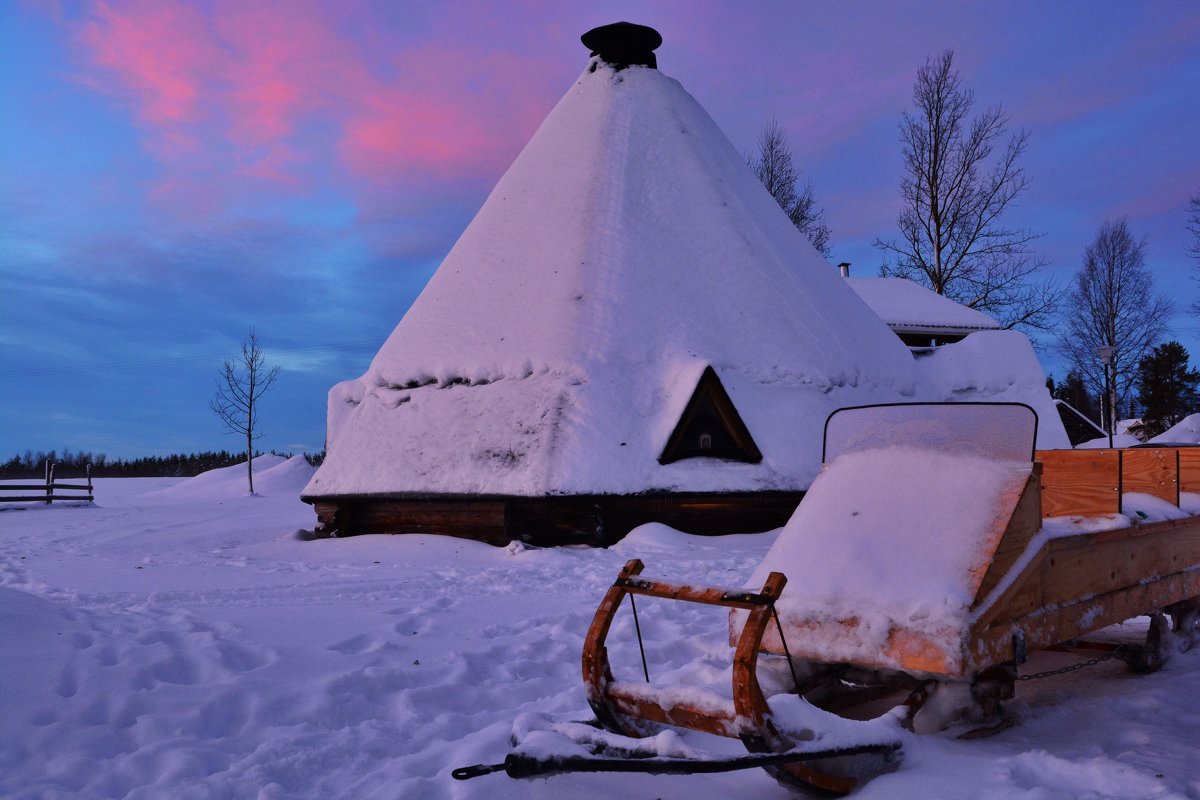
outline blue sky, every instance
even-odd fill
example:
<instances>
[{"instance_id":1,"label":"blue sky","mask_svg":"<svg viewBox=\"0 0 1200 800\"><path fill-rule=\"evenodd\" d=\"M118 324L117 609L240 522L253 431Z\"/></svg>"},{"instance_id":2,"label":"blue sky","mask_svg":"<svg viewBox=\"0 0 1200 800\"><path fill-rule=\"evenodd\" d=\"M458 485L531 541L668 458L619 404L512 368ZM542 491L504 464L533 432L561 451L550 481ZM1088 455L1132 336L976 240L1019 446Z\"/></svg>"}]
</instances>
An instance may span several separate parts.
<instances>
[{"instance_id":1,"label":"blue sky","mask_svg":"<svg viewBox=\"0 0 1200 800\"><path fill-rule=\"evenodd\" d=\"M0 458L29 449L81 449L116 457L239 446L207 409L217 370L252 325L283 374L264 406L264 448L316 451L323 445L325 394L334 382L359 375L515 155L587 62L577 36L590 27L623 18L655 26L665 36L658 63L701 102L738 148L749 152L761 127L774 117L783 126L832 228L833 262L850 261L856 274L875 274L881 259L871 240L894 234L902 174L896 123L911 103L912 76L925 58L953 48L964 80L981 106L999 104L1032 136L1024 164L1032 183L1008 221L1044 232L1036 247L1052 276L1068 282L1104 218L1127 216L1134 234L1148 236L1147 260L1159 289L1177 302L1170 335L1200 355L1197 322L1184 311L1200 294L1186 250L1185 204L1200 188L1200 8L1194 3L757 3L691 2L536 3L276 2L46 2L0 3L0 412ZM1063 366L1046 350L1045 366L1061 378Z\"/></svg>"}]
</instances>

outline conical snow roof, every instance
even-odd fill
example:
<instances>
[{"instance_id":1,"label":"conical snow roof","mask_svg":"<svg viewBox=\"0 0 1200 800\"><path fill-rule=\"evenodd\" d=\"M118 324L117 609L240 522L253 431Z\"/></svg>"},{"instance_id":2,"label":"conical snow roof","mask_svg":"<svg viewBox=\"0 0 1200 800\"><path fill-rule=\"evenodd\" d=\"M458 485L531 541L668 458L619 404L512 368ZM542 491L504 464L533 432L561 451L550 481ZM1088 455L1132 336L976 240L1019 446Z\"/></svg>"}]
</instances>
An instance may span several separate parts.
<instances>
[{"instance_id":1,"label":"conical snow roof","mask_svg":"<svg viewBox=\"0 0 1200 800\"><path fill-rule=\"evenodd\" d=\"M594 57L501 180L361 379L340 384L331 391L327 460L305 491L306 497L422 492L519 494L632 492L655 489L696 491L804 488L818 468L822 422L840 405L894 400L913 392L913 362L906 348L797 231L704 110L676 81L644 65L617 70ZM664 466L657 460L706 366L712 365L764 455L758 465L693 458Z\"/></svg>"}]
</instances>

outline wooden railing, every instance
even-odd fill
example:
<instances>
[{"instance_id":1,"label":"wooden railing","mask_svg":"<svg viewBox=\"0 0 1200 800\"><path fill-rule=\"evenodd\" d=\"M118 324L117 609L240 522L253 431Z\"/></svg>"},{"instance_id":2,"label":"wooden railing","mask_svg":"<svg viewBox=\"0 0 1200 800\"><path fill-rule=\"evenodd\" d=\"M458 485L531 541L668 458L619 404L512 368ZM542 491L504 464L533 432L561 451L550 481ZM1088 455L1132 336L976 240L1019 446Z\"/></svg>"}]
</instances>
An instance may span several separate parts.
<instances>
[{"instance_id":1,"label":"wooden railing","mask_svg":"<svg viewBox=\"0 0 1200 800\"><path fill-rule=\"evenodd\" d=\"M92 481L90 464L86 465L85 484L60 483L55 480L55 464L47 460L44 472L45 477L43 483L14 484L0 483L0 503L19 502L43 502L49 504L55 501L69 501L90 502L94 501L94 491Z\"/></svg>"},{"instance_id":2,"label":"wooden railing","mask_svg":"<svg viewBox=\"0 0 1200 800\"><path fill-rule=\"evenodd\" d=\"M1042 516L1097 516L1122 512L1122 495L1132 492L1148 494L1179 506L1181 492L1200 493L1200 448L1133 448L1129 449L1046 450L1037 452L1035 457L1042 465Z\"/></svg>"}]
</instances>

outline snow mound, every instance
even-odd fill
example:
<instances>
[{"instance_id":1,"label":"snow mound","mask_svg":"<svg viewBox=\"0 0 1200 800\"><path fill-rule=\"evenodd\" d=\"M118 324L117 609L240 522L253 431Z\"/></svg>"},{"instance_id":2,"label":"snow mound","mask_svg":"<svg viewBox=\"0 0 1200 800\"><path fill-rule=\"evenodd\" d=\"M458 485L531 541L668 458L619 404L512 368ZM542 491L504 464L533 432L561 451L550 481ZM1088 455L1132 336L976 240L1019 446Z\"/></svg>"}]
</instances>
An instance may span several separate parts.
<instances>
[{"instance_id":1,"label":"snow mound","mask_svg":"<svg viewBox=\"0 0 1200 800\"><path fill-rule=\"evenodd\" d=\"M1127 492L1122 495L1122 513L1133 521L1153 522L1176 519L1186 519L1190 514L1173 503L1146 493Z\"/></svg>"},{"instance_id":2,"label":"snow mound","mask_svg":"<svg viewBox=\"0 0 1200 800\"><path fill-rule=\"evenodd\" d=\"M1152 442L1159 443L1200 443L1200 414L1193 414L1186 417L1163 433L1149 440Z\"/></svg>"},{"instance_id":3,"label":"snow mound","mask_svg":"<svg viewBox=\"0 0 1200 800\"><path fill-rule=\"evenodd\" d=\"M1138 438L1130 434L1115 434L1112 438L1112 448L1126 448L1135 446L1143 443ZM1076 446L1075 449L1109 449L1109 437L1105 436L1083 442Z\"/></svg>"},{"instance_id":4,"label":"snow mound","mask_svg":"<svg viewBox=\"0 0 1200 800\"><path fill-rule=\"evenodd\" d=\"M254 484L256 494L298 494L311 478L315 470L302 455L287 457L271 454L264 454L253 458ZM230 466L207 471L167 488L149 494L176 499L206 499L216 497L235 497L247 494L247 471L245 461Z\"/></svg>"},{"instance_id":5,"label":"snow mound","mask_svg":"<svg viewBox=\"0 0 1200 800\"><path fill-rule=\"evenodd\" d=\"M976 331L958 342L942 346L915 362L922 400L957 402L1020 402L1031 406L1038 416L1037 449L1070 449L1070 443L1053 400L1045 386L1045 376L1029 338L1019 332L1010 330Z\"/></svg>"},{"instance_id":6,"label":"snow mound","mask_svg":"<svg viewBox=\"0 0 1200 800\"><path fill-rule=\"evenodd\" d=\"M917 632L950 654L957 653L976 586L971 579L1008 520L1000 498L1019 493L1030 472L1030 462L997 461L968 454L932 451L911 446L896 446L843 454L820 475L746 585L758 589L772 570L786 574L788 581L777 605L785 624L815 622L821 627L805 631L806 644L833 662L878 658L892 630L899 628Z\"/></svg>"}]
</instances>

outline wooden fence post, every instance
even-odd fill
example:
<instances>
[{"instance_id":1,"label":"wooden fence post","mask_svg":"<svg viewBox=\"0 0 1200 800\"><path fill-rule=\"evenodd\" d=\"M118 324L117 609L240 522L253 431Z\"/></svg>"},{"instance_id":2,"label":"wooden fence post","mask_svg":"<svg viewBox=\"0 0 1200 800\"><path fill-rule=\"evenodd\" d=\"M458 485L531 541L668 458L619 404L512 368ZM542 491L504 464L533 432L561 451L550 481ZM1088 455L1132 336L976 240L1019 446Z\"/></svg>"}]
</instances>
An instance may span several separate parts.
<instances>
[{"instance_id":1,"label":"wooden fence post","mask_svg":"<svg viewBox=\"0 0 1200 800\"><path fill-rule=\"evenodd\" d=\"M46 496L45 504L51 504L53 497L52 487L54 476L54 464L47 458L45 468Z\"/></svg>"}]
</instances>

